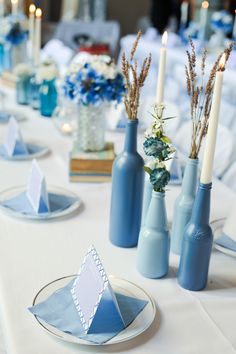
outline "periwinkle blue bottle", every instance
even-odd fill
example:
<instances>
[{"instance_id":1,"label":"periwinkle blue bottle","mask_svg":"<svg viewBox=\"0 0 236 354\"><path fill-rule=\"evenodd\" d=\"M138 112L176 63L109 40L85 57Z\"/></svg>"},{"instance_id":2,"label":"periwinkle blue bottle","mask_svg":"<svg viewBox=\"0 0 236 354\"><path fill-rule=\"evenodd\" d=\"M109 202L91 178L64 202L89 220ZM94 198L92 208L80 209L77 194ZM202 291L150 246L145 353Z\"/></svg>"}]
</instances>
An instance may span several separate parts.
<instances>
[{"instance_id":1,"label":"periwinkle blue bottle","mask_svg":"<svg viewBox=\"0 0 236 354\"><path fill-rule=\"evenodd\" d=\"M150 177L148 173L146 172L145 171L144 188L143 196L142 213L141 225L142 227L145 223L146 218L148 209L150 205L152 195L153 187L150 181Z\"/></svg>"},{"instance_id":2,"label":"periwinkle blue bottle","mask_svg":"<svg viewBox=\"0 0 236 354\"><path fill-rule=\"evenodd\" d=\"M189 158L186 165L183 179L182 184L181 192L177 198L174 205L174 212L172 229L171 234L171 250L172 252L180 255L181 253L182 244L183 240L184 232L186 226L190 220L194 203L196 193L198 174L198 159L191 159Z\"/></svg>"},{"instance_id":3,"label":"periwinkle blue bottle","mask_svg":"<svg viewBox=\"0 0 236 354\"><path fill-rule=\"evenodd\" d=\"M57 91L55 83L55 79L51 80L44 80L41 85L40 90L40 111L41 115L48 117L51 117L54 111L57 106Z\"/></svg>"},{"instance_id":4,"label":"periwinkle blue bottle","mask_svg":"<svg viewBox=\"0 0 236 354\"><path fill-rule=\"evenodd\" d=\"M127 120L126 131L124 149L122 153L117 156L113 164L112 173L112 194L111 199L110 222L109 236L111 243L117 246L126 248L133 247L137 245L141 222L144 176L144 161L137 151L137 134L138 120Z\"/></svg>"},{"instance_id":5,"label":"periwinkle blue bottle","mask_svg":"<svg viewBox=\"0 0 236 354\"><path fill-rule=\"evenodd\" d=\"M148 278L161 278L167 274L169 266L169 258L170 240L166 214L165 199L165 192L157 192L153 191L149 208L147 214L145 224L141 229L138 243L137 266L138 271L144 276Z\"/></svg>"},{"instance_id":6,"label":"periwinkle blue bottle","mask_svg":"<svg viewBox=\"0 0 236 354\"><path fill-rule=\"evenodd\" d=\"M212 183L206 184L200 183L194 204L192 215L189 223L186 227L183 240L178 277L178 282L183 288L194 291L199 291L205 288L207 284L209 266L212 247L213 239L212 231L209 225L210 209L210 200Z\"/></svg>"}]
</instances>

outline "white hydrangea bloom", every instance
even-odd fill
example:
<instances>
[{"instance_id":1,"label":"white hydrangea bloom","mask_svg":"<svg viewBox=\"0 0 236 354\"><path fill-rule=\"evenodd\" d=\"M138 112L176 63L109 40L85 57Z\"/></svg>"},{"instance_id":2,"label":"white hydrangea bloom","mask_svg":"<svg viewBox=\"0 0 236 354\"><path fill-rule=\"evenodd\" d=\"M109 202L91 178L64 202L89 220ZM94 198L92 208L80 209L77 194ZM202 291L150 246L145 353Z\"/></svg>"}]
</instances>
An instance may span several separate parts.
<instances>
[{"instance_id":1,"label":"white hydrangea bloom","mask_svg":"<svg viewBox=\"0 0 236 354\"><path fill-rule=\"evenodd\" d=\"M18 77L30 76L32 74L32 70L30 66L28 64L22 63L15 66L14 70L14 74Z\"/></svg>"},{"instance_id":2,"label":"white hydrangea bloom","mask_svg":"<svg viewBox=\"0 0 236 354\"><path fill-rule=\"evenodd\" d=\"M54 79L58 76L58 70L56 66L53 62L47 62L40 65L40 66L37 71L37 78L39 82L43 81L44 80L50 81Z\"/></svg>"}]
</instances>

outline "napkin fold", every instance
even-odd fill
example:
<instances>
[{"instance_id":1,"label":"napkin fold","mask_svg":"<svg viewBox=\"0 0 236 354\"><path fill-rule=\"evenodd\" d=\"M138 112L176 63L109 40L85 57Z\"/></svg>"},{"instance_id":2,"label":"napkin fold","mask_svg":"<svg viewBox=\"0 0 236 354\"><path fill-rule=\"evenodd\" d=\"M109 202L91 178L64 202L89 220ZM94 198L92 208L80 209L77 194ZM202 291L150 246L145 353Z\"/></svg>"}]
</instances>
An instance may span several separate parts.
<instances>
[{"instance_id":1,"label":"napkin fold","mask_svg":"<svg viewBox=\"0 0 236 354\"><path fill-rule=\"evenodd\" d=\"M33 208L27 196L26 192L24 192L14 197L7 200L2 201L1 204L2 206L11 210L15 212L20 212L21 214L34 216L37 215L42 217L46 215L65 210L66 209L73 205L77 199L77 198L59 194L49 193L48 196L49 198L50 212L46 212L37 214Z\"/></svg>"},{"instance_id":2,"label":"napkin fold","mask_svg":"<svg viewBox=\"0 0 236 354\"><path fill-rule=\"evenodd\" d=\"M6 112L2 111L0 111L0 123L8 123L12 115Z\"/></svg>"},{"instance_id":3,"label":"napkin fold","mask_svg":"<svg viewBox=\"0 0 236 354\"><path fill-rule=\"evenodd\" d=\"M223 234L214 242L217 244L224 247L225 248L233 251L236 252L236 241L233 240L228 236L224 234Z\"/></svg>"},{"instance_id":4,"label":"napkin fold","mask_svg":"<svg viewBox=\"0 0 236 354\"><path fill-rule=\"evenodd\" d=\"M21 144L17 142L15 148L15 150L13 156L9 156L4 146L2 144L0 147L0 156L7 159L10 158L14 159L14 157L25 156L33 155L42 151L46 148L35 144L30 143L26 143L25 145L27 149L27 151L23 150Z\"/></svg>"},{"instance_id":5,"label":"napkin fold","mask_svg":"<svg viewBox=\"0 0 236 354\"><path fill-rule=\"evenodd\" d=\"M30 312L45 322L66 333L84 340L92 342L92 343L101 344L105 343L117 335L122 329L116 324L117 316L115 320L111 317L108 324L102 321L102 308L100 315L101 320L100 324L94 329L93 333L85 334L81 321L71 295L71 289L74 282L74 278L68 285L52 294L47 300L34 306L29 308ZM147 301L142 300L116 293L115 294L116 298L126 327L130 325L147 304Z\"/></svg>"},{"instance_id":6,"label":"napkin fold","mask_svg":"<svg viewBox=\"0 0 236 354\"><path fill-rule=\"evenodd\" d=\"M217 244L233 251L236 252L236 208L233 208L224 225L221 236L215 240L216 245Z\"/></svg>"}]
</instances>

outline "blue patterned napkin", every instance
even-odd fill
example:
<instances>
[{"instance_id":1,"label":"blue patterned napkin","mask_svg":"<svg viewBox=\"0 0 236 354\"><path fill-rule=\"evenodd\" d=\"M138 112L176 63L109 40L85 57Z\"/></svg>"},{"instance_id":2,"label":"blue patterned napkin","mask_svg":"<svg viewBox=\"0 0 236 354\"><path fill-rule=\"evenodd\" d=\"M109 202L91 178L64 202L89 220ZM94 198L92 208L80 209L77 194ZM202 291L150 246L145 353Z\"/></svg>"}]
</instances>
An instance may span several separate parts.
<instances>
[{"instance_id":1,"label":"blue patterned napkin","mask_svg":"<svg viewBox=\"0 0 236 354\"><path fill-rule=\"evenodd\" d=\"M85 334L79 315L72 298L71 291L74 282L74 278L68 285L52 294L47 300L34 306L29 308L30 312L44 321L49 324L66 333L84 340L92 342L92 343L101 344L105 343L117 335L122 330L117 323L117 318L109 318L109 321L103 321L104 316L104 311L108 313L105 305L98 309L101 320L99 321L97 326L93 329L93 333ZM130 325L149 302L116 293L115 294L126 328Z\"/></svg>"},{"instance_id":2,"label":"blue patterned napkin","mask_svg":"<svg viewBox=\"0 0 236 354\"><path fill-rule=\"evenodd\" d=\"M235 241L231 238L225 234L224 233L214 242L217 244L224 247L225 248L233 251L236 252L236 241Z\"/></svg>"},{"instance_id":3,"label":"blue patterned napkin","mask_svg":"<svg viewBox=\"0 0 236 354\"><path fill-rule=\"evenodd\" d=\"M77 201L77 197L72 197L59 194L50 193L48 194L49 200L50 212L42 213L37 214L34 210L25 192L22 193L14 197L7 200L1 202L2 206L11 210L15 212L19 212L22 214L36 216L34 215L42 216L42 217L46 215L61 211L67 209Z\"/></svg>"},{"instance_id":4,"label":"blue patterned napkin","mask_svg":"<svg viewBox=\"0 0 236 354\"><path fill-rule=\"evenodd\" d=\"M25 144L26 148L27 148L27 152L23 151L21 146L22 145L17 142L15 148L15 150L13 156L10 156L3 145L0 146L0 157L4 158L5 159L11 159L18 158L21 156L28 156L33 155L42 151L46 148L35 144L29 143Z\"/></svg>"}]
</instances>

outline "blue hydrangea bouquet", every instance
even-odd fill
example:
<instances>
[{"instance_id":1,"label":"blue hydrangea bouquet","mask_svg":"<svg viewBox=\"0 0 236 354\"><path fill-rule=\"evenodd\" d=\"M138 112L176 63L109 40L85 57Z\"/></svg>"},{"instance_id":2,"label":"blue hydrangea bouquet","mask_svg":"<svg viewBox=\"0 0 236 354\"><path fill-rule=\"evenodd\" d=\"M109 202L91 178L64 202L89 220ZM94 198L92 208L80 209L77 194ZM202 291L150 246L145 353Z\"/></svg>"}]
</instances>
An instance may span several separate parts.
<instances>
[{"instance_id":1,"label":"blue hydrangea bouquet","mask_svg":"<svg viewBox=\"0 0 236 354\"><path fill-rule=\"evenodd\" d=\"M14 68L18 64L25 61L27 52L26 47L28 36L28 32L24 25L24 16L22 15L16 16L10 15L1 19L0 28L0 44L2 48L1 52L2 54L1 60L2 64L2 69L8 70Z\"/></svg>"},{"instance_id":2,"label":"blue hydrangea bouquet","mask_svg":"<svg viewBox=\"0 0 236 354\"><path fill-rule=\"evenodd\" d=\"M97 105L103 102L121 102L125 90L123 77L110 57L106 56L90 56L83 62L77 63L73 63L70 67L65 77L64 85L63 85L65 96L80 105L81 104L86 106L91 105Z\"/></svg>"},{"instance_id":3,"label":"blue hydrangea bouquet","mask_svg":"<svg viewBox=\"0 0 236 354\"><path fill-rule=\"evenodd\" d=\"M109 107L111 103L116 104L121 102L125 92L125 88L123 76L119 71L117 67L110 57L106 56L95 56L89 55L79 62L71 65L65 76L63 84L64 96L73 102L78 106L77 125L77 129L74 144L74 149L86 151L100 151L104 149L105 145L105 138L106 118Z\"/></svg>"}]
</instances>

